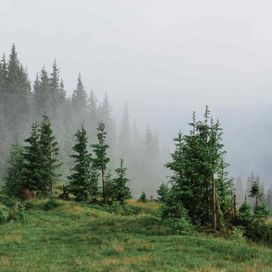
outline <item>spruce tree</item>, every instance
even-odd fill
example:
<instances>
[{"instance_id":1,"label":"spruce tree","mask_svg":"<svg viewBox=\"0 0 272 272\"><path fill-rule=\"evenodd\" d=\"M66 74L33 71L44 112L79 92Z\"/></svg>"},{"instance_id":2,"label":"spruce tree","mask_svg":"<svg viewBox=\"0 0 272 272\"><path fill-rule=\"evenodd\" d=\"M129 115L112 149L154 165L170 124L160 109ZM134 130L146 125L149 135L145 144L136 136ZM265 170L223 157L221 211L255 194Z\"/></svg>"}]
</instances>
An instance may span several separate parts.
<instances>
[{"instance_id":1,"label":"spruce tree","mask_svg":"<svg viewBox=\"0 0 272 272\"><path fill-rule=\"evenodd\" d=\"M59 151L58 144L54 136L48 116L43 115L43 119L40 125L39 134L40 132L39 143L42 157L41 168L43 188L43 191L52 194L53 190L53 184L55 183L56 179L59 175L58 176L57 170L61 164L58 160Z\"/></svg>"},{"instance_id":2,"label":"spruce tree","mask_svg":"<svg viewBox=\"0 0 272 272\"><path fill-rule=\"evenodd\" d=\"M97 136L98 142L97 144L93 144L92 146L95 156L93 160L94 167L101 171L102 187L103 201L106 202L106 197L105 186L106 188L105 172L107 168L107 165L110 160L107 155L107 150L109 146L106 142L106 136L107 134L105 130L105 126L103 122L98 125L97 132Z\"/></svg>"},{"instance_id":3,"label":"spruce tree","mask_svg":"<svg viewBox=\"0 0 272 272\"><path fill-rule=\"evenodd\" d=\"M87 134L85 129L82 125L81 128L75 133L76 142L73 148L75 152L71 157L74 159L75 165L72 170L72 174L69 177L70 182L68 187L69 191L74 195L77 201L85 201L89 200L94 201L98 194L98 175L96 169L92 165L92 160L91 155L88 151L87 146L88 148L88 139Z\"/></svg>"},{"instance_id":4,"label":"spruce tree","mask_svg":"<svg viewBox=\"0 0 272 272\"><path fill-rule=\"evenodd\" d=\"M166 185L168 184L162 183L157 191L158 196L158 200L164 203L165 202L166 202L168 195L169 197L169 192L170 190L168 186Z\"/></svg>"},{"instance_id":5,"label":"spruce tree","mask_svg":"<svg viewBox=\"0 0 272 272\"><path fill-rule=\"evenodd\" d=\"M255 212L256 210L257 209L259 205L259 201L262 199L263 195L261 191L261 188L259 183L258 180L254 180L256 181L253 181L250 192L249 196L252 198L255 198Z\"/></svg>"},{"instance_id":6,"label":"spruce tree","mask_svg":"<svg viewBox=\"0 0 272 272\"><path fill-rule=\"evenodd\" d=\"M18 197L20 193L20 191L23 185L23 180L24 160L24 154L23 152L24 150L22 146L18 144L14 144L11 149L9 162L8 171L5 183L5 188L8 195L12 196L16 196Z\"/></svg>"},{"instance_id":7,"label":"spruce tree","mask_svg":"<svg viewBox=\"0 0 272 272\"><path fill-rule=\"evenodd\" d=\"M14 141L23 134L25 127L29 122L29 114L30 110L29 99L31 95L31 87L26 70L20 62L17 54L15 45L13 43L7 66L7 72L6 91L7 97L5 105L5 114L7 118L12 137ZM13 109L16 108L16 111Z\"/></svg>"},{"instance_id":8,"label":"spruce tree","mask_svg":"<svg viewBox=\"0 0 272 272\"><path fill-rule=\"evenodd\" d=\"M117 175L117 177L112 180L111 193L110 191L111 196L111 200L114 201L121 202L119 203L124 204L127 199L131 198L131 193L129 187L127 187L127 182L128 184L129 180L126 176L127 167L126 169L124 166L124 161L122 158L120 161L120 167L115 170L115 172Z\"/></svg>"},{"instance_id":9,"label":"spruce tree","mask_svg":"<svg viewBox=\"0 0 272 272\"><path fill-rule=\"evenodd\" d=\"M175 140L176 149L171 156L173 160L165 165L174 172L170 181L172 184L171 195L175 196L177 202L181 202L184 207L188 210L188 214L194 223L202 225L211 225L215 229L219 228L230 217L231 205L231 182L225 170L227 166L224 162L224 155L225 153L221 139L222 131L219 122L214 122L210 117L208 107L206 110L203 121L196 121L194 113L193 120L190 124L191 128L189 135L182 136L180 133Z\"/></svg>"},{"instance_id":10,"label":"spruce tree","mask_svg":"<svg viewBox=\"0 0 272 272\"><path fill-rule=\"evenodd\" d=\"M42 155L39 142L40 139L38 130L38 126L36 123L32 125L31 135L24 141L28 144L24 147L24 164L23 179L23 183L24 187L25 187L32 191L36 191L43 190L44 188L42 178L43 177L41 169L42 169Z\"/></svg>"}]
</instances>

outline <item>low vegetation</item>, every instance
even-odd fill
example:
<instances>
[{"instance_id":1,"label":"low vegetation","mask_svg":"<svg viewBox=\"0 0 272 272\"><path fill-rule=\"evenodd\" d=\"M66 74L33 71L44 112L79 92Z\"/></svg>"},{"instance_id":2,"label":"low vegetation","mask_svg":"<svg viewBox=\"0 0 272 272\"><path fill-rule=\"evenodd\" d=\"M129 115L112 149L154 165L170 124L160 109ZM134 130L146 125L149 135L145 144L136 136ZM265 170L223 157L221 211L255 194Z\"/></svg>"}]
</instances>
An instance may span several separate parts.
<instances>
[{"instance_id":1,"label":"low vegetation","mask_svg":"<svg viewBox=\"0 0 272 272\"><path fill-rule=\"evenodd\" d=\"M156 214L160 208L158 203L150 202L143 203L130 200L126 208L133 210L135 214L127 215L116 214L112 211L108 211L101 206L95 207L70 201L57 200L33 199L24 203L24 220L11 220L7 223L0 226L1 239L0 244L0 263L1 271L9 272L56 271L166 271L262 271L272 271L272 249L249 242L238 236L227 239L219 238L214 236L194 233L189 235L181 235L173 234L172 230L162 223L160 219ZM43 207L49 207L48 203L54 203L49 210ZM5 207L1 205L1 210Z\"/></svg>"}]
</instances>

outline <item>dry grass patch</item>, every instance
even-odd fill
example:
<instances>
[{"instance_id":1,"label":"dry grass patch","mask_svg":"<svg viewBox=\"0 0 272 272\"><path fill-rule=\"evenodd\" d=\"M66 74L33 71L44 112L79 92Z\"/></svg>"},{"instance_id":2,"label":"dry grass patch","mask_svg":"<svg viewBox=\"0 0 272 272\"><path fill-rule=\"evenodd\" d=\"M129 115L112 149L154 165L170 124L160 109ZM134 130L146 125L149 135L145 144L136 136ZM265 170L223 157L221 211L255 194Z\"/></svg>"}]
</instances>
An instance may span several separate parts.
<instances>
[{"instance_id":1,"label":"dry grass patch","mask_svg":"<svg viewBox=\"0 0 272 272\"><path fill-rule=\"evenodd\" d=\"M156 202L139 202L135 200L128 200L128 203L129 205L141 208L150 209L155 209L160 207L160 204Z\"/></svg>"},{"instance_id":2,"label":"dry grass patch","mask_svg":"<svg viewBox=\"0 0 272 272\"><path fill-rule=\"evenodd\" d=\"M12 266L13 262L12 261L12 257L8 256L0 256L0 267L1 267L0 269L3 269L5 267L7 268ZM5 270L0 270L3 271Z\"/></svg>"}]
</instances>

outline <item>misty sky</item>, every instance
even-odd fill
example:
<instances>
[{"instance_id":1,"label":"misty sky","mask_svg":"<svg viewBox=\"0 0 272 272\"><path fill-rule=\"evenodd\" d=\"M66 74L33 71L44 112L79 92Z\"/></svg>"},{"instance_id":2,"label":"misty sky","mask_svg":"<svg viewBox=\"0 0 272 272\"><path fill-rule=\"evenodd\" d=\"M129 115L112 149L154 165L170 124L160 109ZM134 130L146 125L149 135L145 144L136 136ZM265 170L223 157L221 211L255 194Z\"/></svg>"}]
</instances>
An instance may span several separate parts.
<instances>
[{"instance_id":1,"label":"misty sky","mask_svg":"<svg viewBox=\"0 0 272 272\"><path fill-rule=\"evenodd\" d=\"M107 91L116 116L121 114L124 101L128 102L131 115L143 128L147 122L157 130L164 145L170 145L175 134L189 122L193 110L203 111L206 104L210 104L213 114L220 118L225 131L225 138L233 175L245 175L253 169L266 177L266 184L271 183L272 175L267 169L271 166L263 166L262 162L271 159L272 143L269 142L272 123L270 116L272 112L272 32L271 1L231 0L227 1L213 0L184 1L180 0L103 0L97 1L69 0L0 0L0 52L9 52L12 42L16 43L20 58L27 67L32 81L43 65L49 69L53 59L56 58L64 79L66 90L70 93L75 87L77 75L80 71L87 90L93 88L99 98Z\"/></svg>"}]
</instances>

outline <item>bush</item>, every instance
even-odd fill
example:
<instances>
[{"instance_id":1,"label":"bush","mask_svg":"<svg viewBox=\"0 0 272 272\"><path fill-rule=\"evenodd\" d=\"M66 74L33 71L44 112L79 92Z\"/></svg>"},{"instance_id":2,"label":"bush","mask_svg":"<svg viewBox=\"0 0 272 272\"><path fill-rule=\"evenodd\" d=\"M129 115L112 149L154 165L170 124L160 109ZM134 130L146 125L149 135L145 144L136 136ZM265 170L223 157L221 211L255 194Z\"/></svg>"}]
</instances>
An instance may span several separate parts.
<instances>
[{"instance_id":1,"label":"bush","mask_svg":"<svg viewBox=\"0 0 272 272\"><path fill-rule=\"evenodd\" d=\"M191 233L193 231L193 227L191 223L188 219L188 218L183 217L181 218L168 218L163 220L163 224L170 228L174 233L183 234L187 233Z\"/></svg>"},{"instance_id":2,"label":"bush","mask_svg":"<svg viewBox=\"0 0 272 272\"><path fill-rule=\"evenodd\" d=\"M0 224L3 224L7 222L8 220L8 211L6 209L2 208L0 210Z\"/></svg>"},{"instance_id":3,"label":"bush","mask_svg":"<svg viewBox=\"0 0 272 272\"><path fill-rule=\"evenodd\" d=\"M142 192L138 200L140 202L147 202L147 200L146 193L144 192Z\"/></svg>"},{"instance_id":4,"label":"bush","mask_svg":"<svg viewBox=\"0 0 272 272\"><path fill-rule=\"evenodd\" d=\"M268 208L263 204L264 205L261 205L257 207L256 207L255 211L255 215L254 216L261 219L265 219L269 217L270 216L270 212Z\"/></svg>"},{"instance_id":5,"label":"bush","mask_svg":"<svg viewBox=\"0 0 272 272\"><path fill-rule=\"evenodd\" d=\"M29 210L33 208L34 206L32 202L25 202L24 205L25 210Z\"/></svg>"},{"instance_id":6,"label":"bush","mask_svg":"<svg viewBox=\"0 0 272 272\"><path fill-rule=\"evenodd\" d=\"M158 196L158 200L162 202L165 202L167 199L169 192L170 191L168 186L166 184L162 183L157 191Z\"/></svg>"},{"instance_id":7,"label":"bush","mask_svg":"<svg viewBox=\"0 0 272 272\"><path fill-rule=\"evenodd\" d=\"M237 218L237 224L240 225L244 226L245 227L252 223L253 217L253 211L250 205L249 206L246 202L242 204L238 211Z\"/></svg>"},{"instance_id":8,"label":"bush","mask_svg":"<svg viewBox=\"0 0 272 272\"><path fill-rule=\"evenodd\" d=\"M240 241L240 240L244 240L245 232L243 227L233 227L229 233L228 232L228 236L227 238Z\"/></svg>"},{"instance_id":9,"label":"bush","mask_svg":"<svg viewBox=\"0 0 272 272\"><path fill-rule=\"evenodd\" d=\"M171 228L174 232L181 233L185 233L190 232L193 230L193 226L189 217L188 214L187 210L183 207L181 203L174 198L172 194L169 194L165 201L160 210L160 213L163 224L164 224Z\"/></svg>"},{"instance_id":10,"label":"bush","mask_svg":"<svg viewBox=\"0 0 272 272\"><path fill-rule=\"evenodd\" d=\"M53 209L59 206L59 204L54 198L50 198L43 206L43 210L48 211Z\"/></svg>"},{"instance_id":11,"label":"bush","mask_svg":"<svg viewBox=\"0 0 272 272\"><path fill-rule=\"evenodd\" d=\"M253 224L248 225L246 229L246 236L250 239L257 242L262 242L267 245L272 246L272 224L266 223L264 221L260 220L255 220L251 223Z\"/></svg>"},{"instance_id":12,"label":"bush","mask_svg":"<svg viewBox=\"0 0 272 272\"><path fill-rule=\"evenodd\" d=\"M20 203L17 203L10 211L8 217L8 221L18 221L16 222L20 221L24 222L26 218L24 210L25 210L24 206Z\"/></svg>"}]
</instances>

